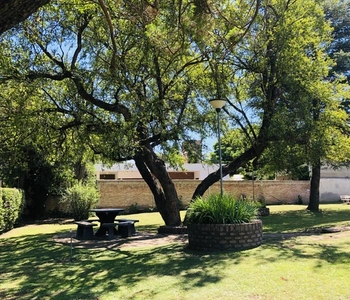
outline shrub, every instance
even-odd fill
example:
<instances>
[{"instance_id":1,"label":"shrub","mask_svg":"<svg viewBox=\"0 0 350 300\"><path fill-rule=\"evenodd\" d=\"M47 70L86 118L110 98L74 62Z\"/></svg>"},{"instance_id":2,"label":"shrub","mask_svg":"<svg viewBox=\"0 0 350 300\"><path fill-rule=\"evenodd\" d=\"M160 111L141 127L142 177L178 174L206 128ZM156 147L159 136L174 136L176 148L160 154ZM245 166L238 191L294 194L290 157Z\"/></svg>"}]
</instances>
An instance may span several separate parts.
<instances>
[{"instance_id":1,"label":"shrub","mask_svg":"<svg viewBox=\"0 0 350 300\"><path fill-rule=\"evenodd\" d=\"M88 219L89 215L89 211L96 203L99 197L99 193L95 187L91 186L84 185L80 183L78 183L67 189L61 201L67 204L67 212L71 213L73 217L76 221L86 219Z\"/></svg>"},{"instance_id":2,"label":"shrub","mask_svg":"<svg viewBox=\"0 0 350 300\"><path fill-rule=\"evenodd\" d=\"M21 217L24 207L25 199L23 190L12 188L2 188L0 194L1 198L0 205L0 232L7 231L13 228L16 223Z\"/></svg>"},{"instance_id":3,"label":"shrub","mask_svg":"<svg viewBox=\"0 0 350 300\"><path fill-rule=\"evenodd\" d=\"M187 211L184 222L185 225L191 224L225 224L246 223L251 221L256 218L257 212L257 207L253 202L241 199L239 200L234 199L231 195L220 195L214 194L205 199L201 197L194 200L190 205Z\"/></svg>"},{"instance_id":4,"label":"shrub","mask_svg":"<svg viewBox=\"0 0 350 300\"><path fill-rule=\"evenodd\" d=\"M130 214L136 214L140 212L138 205L138 203L134 202L136 203L131 204L128 209L127 212Z\"/></svg>"}]
</instances>

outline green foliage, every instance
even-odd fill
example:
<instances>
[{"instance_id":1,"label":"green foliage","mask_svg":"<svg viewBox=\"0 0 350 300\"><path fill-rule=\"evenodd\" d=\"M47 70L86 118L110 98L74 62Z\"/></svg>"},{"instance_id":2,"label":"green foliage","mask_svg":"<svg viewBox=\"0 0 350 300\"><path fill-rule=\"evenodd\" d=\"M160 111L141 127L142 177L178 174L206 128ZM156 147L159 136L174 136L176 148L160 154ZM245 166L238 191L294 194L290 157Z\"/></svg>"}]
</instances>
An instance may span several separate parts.
<instances>
[{"instance_id":1,"label":"green foliage","mask_svg":"<svg viewBox=\"0 0 350 300\"><path fill-rule=\"evenodd\" d=\"M1 197L0 202L0 232L7 231L13 228L15 224L21 217L24 208L25 200L24 193L22 190L9 188L2 188L0 194Z\"/></svg>"},{"instance_id":2,"label":"green foliage","mask_svg":"<svg viewBox=\"0 0 350 300\"><path fill-rule=\"evenodd\" d=\"M136 203L131 204L128 208L127 212L129 213L127 214L135 214L140 212L138 205L138 203L134 202Z\"/></svg>"},{"instance_id":3,"label":"green foliage","mask_svg":"<svg viewBox=\"0 0 350 300\"><path fill-rule=\"evenodd\" d=\"M72 215L75 220L79 220L88 219L89 215L89 211L99 199L99 194L97 190L94 186L89 186L78 183L71 187L66 190L66 192L61 201L67 205L67 212L72 214Z\"/></svg>"},{"instance_id":4,"label":"green foliage","mask_svg":"<svg viewBox=\"0 0 350 300\"><path fill-rule=\"evenodd\" d=\"M198 224L223 224L244 223L252 221L256 217L257 211L257 207L253 202L244 200L245 199L236 200L230 195L225 194L222 196L218 194L214 194L205 199L200 197L199 197L191 203L187 211L184 223L185 225L193 223Z\"/></svg>"}]
</instances>

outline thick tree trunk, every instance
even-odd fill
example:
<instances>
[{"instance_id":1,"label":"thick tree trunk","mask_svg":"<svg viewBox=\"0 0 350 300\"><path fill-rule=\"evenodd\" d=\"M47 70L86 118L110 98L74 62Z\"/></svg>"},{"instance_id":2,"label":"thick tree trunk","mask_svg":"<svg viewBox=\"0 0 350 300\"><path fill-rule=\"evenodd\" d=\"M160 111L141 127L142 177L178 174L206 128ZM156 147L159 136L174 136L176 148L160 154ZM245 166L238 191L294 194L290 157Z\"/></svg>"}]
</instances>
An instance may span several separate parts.
<instances>
[{"instance_id":1,"label":"thick tree trunk","mask_svg":"<svg viewBox=\"0 0 350 300\"><path fill-rule=\"evenodd\" d=\"M312 167L312 171L310 187L310 192L309 203L307 208L308 210L318 212L319 210L319 197L320 177L321 165L319 162L317 165Z\"/></svg>"},{"instance_id":2,"label":"thick tree trunk","mask_svg":"<svg viewBox=\"0 0 350 300\"><path fill-rule=\"evenodd\" d=\"M50 2L50 0L0 0L0 34L1 34L23 21L36 11L40 7Z\"/></svg>"},{"instance_id":3,"label":"thick tree trunk","mask_svg":"<svg viewBox=\"0 0 350 300\"><path fill-rule=\"evenodd\" d=\"M181 226L181 221L178 197L175 186L166 169L164 162L156 156L156 154L149 148L144 148L141 154L137 155L135 158L135 163L143 178L151 190L155 200L156 205L164 221L167 226Z\"/></svg>"}]
</instances>

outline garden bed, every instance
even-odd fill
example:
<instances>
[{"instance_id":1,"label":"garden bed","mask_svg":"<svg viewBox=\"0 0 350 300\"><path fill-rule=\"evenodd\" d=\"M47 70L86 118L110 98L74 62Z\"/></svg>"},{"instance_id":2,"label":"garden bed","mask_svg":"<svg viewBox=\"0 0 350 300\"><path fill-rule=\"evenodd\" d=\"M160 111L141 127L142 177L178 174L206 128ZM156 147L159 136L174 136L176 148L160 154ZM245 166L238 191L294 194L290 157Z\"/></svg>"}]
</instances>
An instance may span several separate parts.
<instances>
[{"instance_id":1,"label":"garden bed","mask_svg":"<svg viewBox=\"0 0 350 300\"><path fill-rule=\"evenodd\" d=\"M256 220L250 223L230 224L192 224L188 225L188 230L189 248L193 250L240 250L252 248L259 246L262 242L262 224L261 220Z\"/></svg>"}]
</instances>

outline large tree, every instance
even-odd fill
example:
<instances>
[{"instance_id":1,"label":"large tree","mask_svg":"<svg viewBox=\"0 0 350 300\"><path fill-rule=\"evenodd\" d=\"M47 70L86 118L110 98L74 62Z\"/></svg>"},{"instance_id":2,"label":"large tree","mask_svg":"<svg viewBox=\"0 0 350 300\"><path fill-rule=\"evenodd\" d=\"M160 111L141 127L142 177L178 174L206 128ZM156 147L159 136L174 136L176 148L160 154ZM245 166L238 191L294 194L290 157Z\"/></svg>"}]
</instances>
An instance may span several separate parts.
<instances>
[{"instance_id":1,"label":"large tree","mask_svg":"<svg viewBox=\"0 0 350 300\"><path fill-rule=\"evenodd\" d=\"M252 30L238 46L230 49L230 54L226 56L226 63L231 63L234 75L226 78L227 97L228 103L225 110L234 127L239 127L246 134L249 145L244 152L234 157L232 161L223 166L223 175L235 173L248 162L259 159L266 150L275 143L287 145L300 144L304 147L305 160L314 167L318 168L319 158L325 158L331 137L335 136L328 126L338 124L344 124L344 111L338 108L343 96L336 82L324 81L333 62L327 57L326 49L331 37L331 29L325 20L322 5L314 1L277 1L264 1ZM210 185L219 180L221 174L217 171L203 180L196 190L194 196L203 194ZM258 129L253 128L253 124L258 124ZM315 195L316 188L310 195ZM331 114L335 119L329 118ZM318 206L312 209L317 210Z\"/></svg>"},{"instance_id":2,"label":"large tree","mask_svg":"<svg viewBox=\"0 0 350 300\"><path fill-rule=\"evenodd\" d=\"M321 173L321 166L326 165L336 167L343 164L349 164L349 128L347 125L347 117L343 114L333 115L333 117L325 121L325 107L330 107L324 103L329 103L330 95L328 99L316 97L312 99L312 119L319 131L315 133L317 140L313 153L313 157L311 160L311 177L310 196L308 210L319 211L319 201L320 197L319 192ZM331 24L333 28L332 40L327 49L328 53L335 63L329 71L327 78L330 82L341 81L346 85L349 81L349 69L350 65L349 46L349 26L350 22L349 5L349 1L338 0L334 1L324 1L325 14L326 18ZM349 93L344 93L336 105L340 106L349 111ZM339 74L344 76L342 81ZM338 149L335 153L334 148Z\"/></svg>"},{"instance_id":3,"label":"large tree","mask_svg":"<svg viewBox=\"0 0 350 300\"><path fill-rule=\"evenodd\" d=\"M208 116L213 114L204 95L211 95L210 69L207 64L211 51L199 52L197 45L205 45L208 31L215 35L215 28L230 23L230 30L240 26L231 42L240 40L254 17L254 13L243 16L232 14L240 8L227 2L209 9L200 2L196 3L180 1L176 4L172 1L150 3L146 1L130 1L123 3L106 3L102 0L95 3L60 1L59 6L54 2L22 24L15 38L11 35L3 35L2 50L9 62L3 70L2 81L21 82L41 88L42 113L51 113L51 118L47 120L48 126L63 132L79 127L80 141L110 161L122 161L133 159L153 194L158 208L167 225L181 225L176 189L166 170L163 157L156 153L170 154L180 150L180 142L193 138L194 132L204 137L210 132L207 128ZM212 42L208 47L217 47Z\"/></svg>"}]
</instances>

